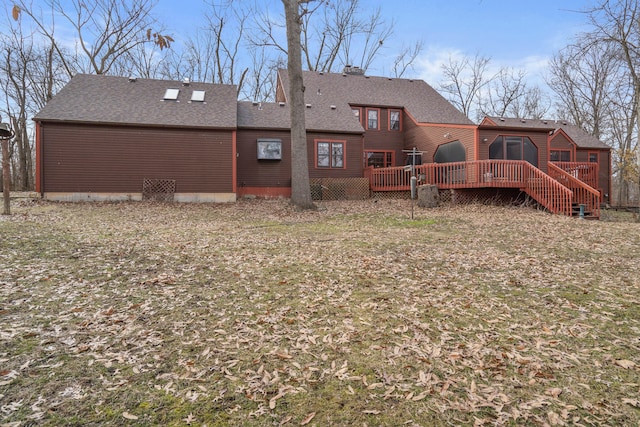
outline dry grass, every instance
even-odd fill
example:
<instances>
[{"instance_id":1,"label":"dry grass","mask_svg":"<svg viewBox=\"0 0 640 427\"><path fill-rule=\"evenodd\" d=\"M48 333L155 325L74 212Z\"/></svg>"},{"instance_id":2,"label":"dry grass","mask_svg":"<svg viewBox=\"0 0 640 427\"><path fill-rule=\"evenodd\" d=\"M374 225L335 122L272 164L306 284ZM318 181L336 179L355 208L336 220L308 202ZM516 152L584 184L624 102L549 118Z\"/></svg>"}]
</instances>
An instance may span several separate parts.
<instances>
[{"instance_id":1,"label":"dry grass","mask_svg":"<svg viewBox=\"0 0 640 427\"><path fill-rule=\"evenodd\" d=\"M636 223L576 220L526 209L471 206L417 211L412 221L408 201L397 201L323 202L319 212L296 212L285 201L244 201L229 205L16 203L12 208L13 216L0 218L0 425L426 425L640 425L640 225Z\"/></svg>"}]
</instances>

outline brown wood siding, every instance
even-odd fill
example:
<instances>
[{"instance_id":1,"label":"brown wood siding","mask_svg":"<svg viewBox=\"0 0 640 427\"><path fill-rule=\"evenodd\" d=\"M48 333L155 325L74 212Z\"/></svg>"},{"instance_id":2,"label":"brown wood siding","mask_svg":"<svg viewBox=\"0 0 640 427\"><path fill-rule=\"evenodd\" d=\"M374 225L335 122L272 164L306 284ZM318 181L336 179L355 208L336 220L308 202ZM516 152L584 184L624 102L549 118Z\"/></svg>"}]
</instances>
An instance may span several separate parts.
<instances>
[{"instance_id":1,"label":"brown wood siding","mask_svg":"<svg viewBox=\"0 0 640 427\"><path fill-rule=\"evenodd\" d=\"M466 160L470 161L475 160L475 128L469 127L440 126L434 125L417 125L410 119L405 121L405 138L404 149L411 149L414 147L423 152L423 163L432 163L438 146L445 143L458 140L464 145L466 154ZM404 156L402 156L402 162L404 162Z\"/></svg>"},{"instance_id":2,"label":"brown wood siding","mask_svg":"<svg viewBox=\"0 0 640 427\"><path fill-rule=\"evenodd\" d=\"M485 160L489 159L489 147L494 140L499 136L512 136L529 137L536 146L538 150L538 168L547 174L548 168L549 153L548 142L548 135L545 131L541 132L529 131L520 131L496 129L480 129L479 134L479 155L478 160Z\"/></svg>"},{"instance_id":3,"label":"brown wood siding","mask_svg":"<svg viewBox=\"0 0 640 427\"><path fill-rule=\"evenodd\" d=\"M364 138L364 151L380 151L384 150L388 151L392 150L395 151L395 159L396 165L404 165L404 155L402 151L404 148L404 127L406 120L403 113L401 120L401 130L389 131L389 109L385 108L376 108L379 112L379 130L366 130ZM361 120L366 126L367 116L367 108L361 107ZM391 110L401 110L395 108Z\"/></svg>"},{"instance_id":4,"label":"brown wood siding","mask_svg":"<svg viewBox=\"0 0 640 427\"><path fill-rule=\"evenodd\" d=\"M238 130L237 135L237 156L238 176L237 183L238 187L291 187L291 152L290 131L282 131L244 130ZM257 160L257 140L262 138L269 138L280 139L282 142L282 160Z\"/></svg>"},{"instance_id":5,"label":"brown wood siding","mask_svg":"<svg viewBox=\"0 0 640 427\"><path fill-rule=\"evenodd\" d=\"M362 135L343 134L319 133L307 132L308 148L309 170L309 178L344 178L363 177L363 144ZM332 168L317 168L315 164L315 140L345 141L345 163L346 167L344 169Z\"/></svg>"},{"instance_id":6,"label":"brown wood siding","mask_svg":"<svg viewBox=\"0 0 640 427\"><path fill-rule=\"evenodd\" d=\"M598 188L602 195L602 203L610 203L609 193L610 191L610 182L611 172L610 167L611 163L609 150L592 149L582 148L576 148L576 162L589 162L589 153L598 153Z\"/></svg>"},{"instance_id":7,"label":"brown wood siding","mask_svg":"<svg viewBox=\"0 0 640 427\"><path fill-rule=\"evenodd\" d=\"M233 132L227 131L177 129L43 123L41 129L43 157L43 192L141 192L143 179L176 179L176 193L233 193Z\"/></svg>"},{"instance_id":8,"label":"brown wood siding","mask_svg":"<svg viewBox=\"0 0 640 427\"><path fill-rule=\"evenodd\" d=\"M564 134L559 134L552 138L550 144L550 150L570 150L572 153L572 157L574 152L575 146Z\"/></svg>"},{"instance_id":9,"label":"brown wood siding","mask_svg":"<svg viewBox=\"0 0 640 427\"><path fill-rule=\"evenodd\" d=\"M282 86L281 81L278 76L276 90L276 97L275 102L287 102L284 88Z\"/></svg>"},{"instance_id":10,"label":"brown wood siding","mask_svg":"<svg viewBox=\"0 0 640 427\"><path fill-rule=\"evenodd\" d=\"M237 131L238 175L237 183L239 187L283 188L291 186L291 143L289 131L262 130L252 130L242 129ZM362 159L362 135L353 135L307 132L309 173L310 178L347 178L363 176ZM346 168L342 169L330 168L317 168L315 164L315 144L316 140L331 141L341 141L345 143L345 159ZM257 140L263 138L276 138L282 140L282 160L257 160Z\"/></svg>"}]
</instances>

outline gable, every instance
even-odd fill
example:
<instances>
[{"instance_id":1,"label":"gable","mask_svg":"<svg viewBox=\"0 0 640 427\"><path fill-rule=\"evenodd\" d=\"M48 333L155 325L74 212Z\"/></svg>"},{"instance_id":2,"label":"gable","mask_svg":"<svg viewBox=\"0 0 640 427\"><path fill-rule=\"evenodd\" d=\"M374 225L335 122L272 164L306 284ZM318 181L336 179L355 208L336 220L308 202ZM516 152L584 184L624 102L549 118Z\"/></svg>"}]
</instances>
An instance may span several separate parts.
<instances>
[{"instance_id":1,"label":"gable","mask_svg":"<svg viewBox=\"0 0 640 427\"><path fill-rule=\"evenodd\" d=\"M376 77L359 74L337 73L328 73L305 71L303 75L305 90L305 102L312 105L333 106L337 108L347 107L353 105L374 107L403 109L419 123L442 124L453 124L474 125L470 120L423 80ZM280 99L286 99L288 88L288 71L280 69L278 73L278 92Z\"/></svg>"}]
</instances>

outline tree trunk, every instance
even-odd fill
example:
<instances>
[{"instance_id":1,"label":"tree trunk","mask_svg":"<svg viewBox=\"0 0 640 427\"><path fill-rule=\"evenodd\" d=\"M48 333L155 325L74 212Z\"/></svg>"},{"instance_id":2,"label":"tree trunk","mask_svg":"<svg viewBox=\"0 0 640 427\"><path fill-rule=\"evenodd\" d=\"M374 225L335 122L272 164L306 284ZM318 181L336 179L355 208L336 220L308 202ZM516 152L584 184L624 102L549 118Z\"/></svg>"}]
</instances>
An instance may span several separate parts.
<instances>
[{"instance_id":1,"label":"tree trunk","mask_svg":"<svg viewBox=\"0 0 640 427\"><path fill-rule=\"evenodd\" d=\"M301 209L315 209L316 207L312 200L309 181L307 145L305 116L304 93L301 59L301 45L300 41L301 31L299 7L299 0L282 0L284 5L287 31L289 88L290 104L291 132L292 160L291 172L292 180L291 186L292 190L291 199L292 204Z\"/></svg>"},{"instance_id":2,"label":"tree trunk","mask_svg":"<svg viewBox=\"0 0 640 427\"><path fill-rule=\"evenodd\" d=\"M10 170L9 147L9 142L8 138L0 138L0 140L2 151L2 165L3 187L3 200L4 204L3 215L10 215Z\"/></svg>"}]
</instances>

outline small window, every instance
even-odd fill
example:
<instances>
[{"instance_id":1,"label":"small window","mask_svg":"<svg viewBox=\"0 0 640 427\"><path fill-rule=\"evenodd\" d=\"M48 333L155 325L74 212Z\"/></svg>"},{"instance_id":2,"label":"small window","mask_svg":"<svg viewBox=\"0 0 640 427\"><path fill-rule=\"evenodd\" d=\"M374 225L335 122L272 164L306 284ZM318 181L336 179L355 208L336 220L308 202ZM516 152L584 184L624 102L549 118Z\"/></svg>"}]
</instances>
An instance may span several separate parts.
<instances>
[{"instance_id":1,"label":"small window","mask_svg":"<svg viewBox=\"0 0 640 427\"><path fill-rule=\"evenodd\" d=\"M389 130L401 131L401 115L399 110L390 110L389 115Z\"/></svg>"},{"instance_id":2,"label":"small window","mask_svg":"<svg viewBox=\"0 0 640 427\"><path fill-rule=\"evenodd\" d=\"M589 155L589 162L592 163L598 163L598 153L596 152L590 152Z\"/></svg>"},{"instance_id":3,"label":"small window","mask_svg":"<svg viewBox=\"0 0 640 427\"><path fill-rule=\"evenodd\" d=\"M194 90L192 93L191 101L194 102L204 102L205 98L205 91L203 90Z\"/></svg>"},{"instance_id":4,"label":"small window","mask_svg":"<svg viewBox=\"0 0 640 427\"><path fill-rule=\"evenodd\" d=\"M167 89L164 95L164 100L177 100L180 90L178 89L174 89L171 88Z\"/></svg>"},{"instance_id":5,"label":"small window","mask_svg":"<svg viewBox=\"0 0 640 427\"><path fill-rule=\"evenodd\" d=\"M339 168L341 169L345 167L344 150L345 142L337 141L316 141L316 167L321 168Z\"/></svg>"},{"instance_id":6,"label":"small window","mask_svg":"<svg viewBox=\"0 0 640 427\"><path fill-rule=\"evenodd\" d=\"M369 151L365 152L365 156L366 162L365 166L377 168L388 167L394 166L394 160L393 162L394 152L392 151Z\"/></svg>"},{"instance_id":7,"label":"small window","mask_svg":"<svg viewBox=\"0 0 640 427\"><path fill-rule=\"evenodd\" d=\"M379 110L375 109L367 109L367 129L377 130L379 127L379 122L378 118L379 114Z\"/></svg>"},{"instance_id":8,"label":"small window","mask_svg":"<svg viewBox=\"0 0 640 427\"><path fill-rule=\"evenodd\" d=\"M555 162L570 162L571 160L571 152L568 150L551 150L550 153L550 161Z\"/></svg>"},{"instance_id":9,"label":"small window","mask_svg":"<svg viewBox=\"0 0 640 427\"><path fill-rule=\"evenodd\" d=\"M257 160L281 160L282 156L282 144L280 139L258 139L257 144Z\"/></svg>"}]
</instances>

